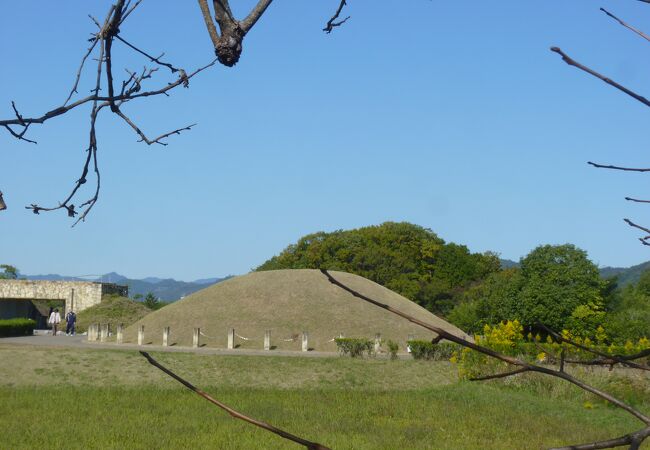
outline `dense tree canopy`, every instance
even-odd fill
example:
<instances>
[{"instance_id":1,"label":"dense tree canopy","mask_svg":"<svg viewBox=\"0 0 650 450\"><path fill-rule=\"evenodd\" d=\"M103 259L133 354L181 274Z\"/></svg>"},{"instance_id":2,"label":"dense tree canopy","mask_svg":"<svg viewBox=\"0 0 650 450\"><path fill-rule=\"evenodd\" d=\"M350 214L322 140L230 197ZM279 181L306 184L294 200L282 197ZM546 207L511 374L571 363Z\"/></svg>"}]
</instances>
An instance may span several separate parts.
<instances>
[{"instance_id":1,"label":"dense tree canopy","mask_svg":"<svg viewBox=\"0 0 650 450\"><path fill-rule=\"evenodd\" d=\"M557 330L569 329L578 334L587 335L604 321L605 307L604 295L607 289L611 289L611 285L601 279L597 266L588 259L586 252L569 244L563 245L545 245L537 247L521 260L519 269L510 269L490 275L483 283L464 292L462 303L450 315L450 319L456 324L470 331L479 331L484 324L494 324L502 320L517 319L528 328L534 328L540 323Z\"/></svg>"},{"instance_id":2,"label":"dense tree canopy","mask_svg":"<svg viewBox=\"0 0 650 450\"><path fill-rule=\"evenodd\" d=\"M408 223L387 222L380 225L330 233L320 232L305 236L260 266L256 270L319 268L349 272L368 278L393 290L434 312L443 313L451 309L458 294L471 283L484 278L489 274L499 270L499 258L494 254L488 253L484 254L472 253L465 246L452 243L446 243L431 230Z\"/></svg>"},{"instance_id":3,"label":"dense tree canopy","mask_svg":"<svg viewBox=\"0 0 650 450\"><path fill-rule=\"evenodd\" d=\"M608 305L609 309L605 323L605 328L609 335L621 342L628 340L635 340L643 336L650 336L650 269L642 273L638 284L634 285L628 285L613 296L613 300Z\"/></svg>"},{"instance_id":4,"label":"dense tree canopy","mask_svg":"<svg viewBox=\"0 0 650 450\"><path fill-rule=\"evenodd\" d=\"M591 321L603 311L604 303L600 292L604 287L596 265L588 259L586 252L570 244L556 246L546 245L538 247L521 260L521 273L523 281L517 309L518 318L522 323L533 325L539 322L556 329L575 328L585 321Z\"/></svg>"},{"instance_id":5,"label":"dense tree canopy","mask_svg":"<svg viewBox=\"0 0 650 450\"><path fill-rule=\"evenodd\" d=\"M517 305L522 285L521 271L517 268L513 267L489 275L484 282L473 285L461 295L459 304L450 312L448 319L455 325L468 332L481 332L486 324L493 325L505 320L517 317Z\"/></svg>"}]
</instances>

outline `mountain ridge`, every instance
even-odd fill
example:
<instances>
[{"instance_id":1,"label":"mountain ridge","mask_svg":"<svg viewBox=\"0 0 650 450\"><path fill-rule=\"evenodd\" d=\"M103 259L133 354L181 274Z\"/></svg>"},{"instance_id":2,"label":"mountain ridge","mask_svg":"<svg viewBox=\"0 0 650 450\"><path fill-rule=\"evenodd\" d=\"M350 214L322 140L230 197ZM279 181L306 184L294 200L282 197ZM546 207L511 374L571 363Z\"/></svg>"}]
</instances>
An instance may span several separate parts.
<instances>
[{"instance_id":1,"label":"mountain ridge","mask_svg":"<svg viewBox=\"0 0 650 450\"><path fill-rule=\"evenodd\" d=\"M78 277L55 274L45 274L33 275L19 274L19 278L24 278L30 280L71 281L87 281L112 283L129 286L129 295L132 297L138 294L144 296L151 292L160 300L169 302L178 300L197 291L232 277L232 275L224 277L216 277L187 282L178 280L171 278L146 277L142 279L131 279L116 272L112 272L99 276L93 275Z\"/></svg>"}]
</instances>

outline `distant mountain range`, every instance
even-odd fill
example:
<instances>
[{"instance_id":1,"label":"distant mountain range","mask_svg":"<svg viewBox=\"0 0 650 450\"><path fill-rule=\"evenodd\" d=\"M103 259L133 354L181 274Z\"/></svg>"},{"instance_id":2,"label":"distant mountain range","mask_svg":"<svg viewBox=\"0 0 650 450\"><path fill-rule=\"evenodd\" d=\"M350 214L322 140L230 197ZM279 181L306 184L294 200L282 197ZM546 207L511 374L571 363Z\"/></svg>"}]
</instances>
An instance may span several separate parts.
<instances>
[{"instance_id":1,"label":"distant mountain range","mask_svg":"<svg viewBox=\"0 0 650 450\"><path fill-rule=\"evenodd\" d=\"M624 286L630 284L634 284L638 282L641 274L646 270L650 269L650 261L646 261L646 262L626 268L618 267L603 267L599 269L600 274L602 278L610 278L616 276L618 279L618 286ZM502 269L514 267L519 267L520 263L507 259L500 259Z\"/></svg>"},{"instance_id":2,"label":"distant mountain range","mask_svg":"<svg viewBox=\"0 0 650 450\"><path fill-rule=\"evenodd\" d=\"M129 286L129 296L132 297L137 294L145 295L150 292L163 301L175 301L185 296L214 284L232 277L232 276L201 279L189 282L179 281L171 278L165 279L154 277L148 277L141 279L131 279L115 272L111 272L100 276L84 277L76 277L64 276L56 274L40 275L28 275L20 274L20 278L26 278L32 280L73 281L98 281Z\"/></svg>"}]
</instances>

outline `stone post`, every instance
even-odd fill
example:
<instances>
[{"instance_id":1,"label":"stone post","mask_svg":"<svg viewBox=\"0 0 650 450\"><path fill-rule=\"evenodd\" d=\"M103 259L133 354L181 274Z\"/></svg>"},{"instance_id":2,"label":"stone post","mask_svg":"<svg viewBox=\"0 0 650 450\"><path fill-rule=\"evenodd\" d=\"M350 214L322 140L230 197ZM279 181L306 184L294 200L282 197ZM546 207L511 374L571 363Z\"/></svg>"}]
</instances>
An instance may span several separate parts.
<instances>
[{"instance_id":1,"label":"stone post","mask_svg":"<svg viewBox=\"0 0 650 450\"><path fill-rule=\"evenodd\" d=\"M100 342L106 342L108 338L109 332L109 324L107 323L105 324L101 324L100 327L101 327L100 334Z\"/></svg>"},{"instance_id":2,"label":"stone post","mask_svg":"<svg viewBox=\"0 0 650 450\"><path fill-rule=\"evenodd\" d=\"M138 345L143 345L144 341L144 325L140 325L138 331Z\"/></svg>"},{"instance_id":3,"label":"stone post","mask_svg":"<svg viewBox=\"0 0 650 450\"><path fill-rule=\"evenodd\" d=\"M270 350L271 346L271 330L267 330L265 331L264 340L264 350Z\"/></svg>"},{"instance_id":4,"label":"stone post","mask_svg":"<svg viewBox=\"0 0 650 450\"><path fill-rule=\"evenodd\" d=\"M162 345L166 347L167 346L169 345L170 327L164 327L163 332L163 340Z\"/></svg>"},{"instance_id":5,"label":"stone post","mask_svg":"<svg viewBox=\"0 0 650 450\"><path fill-rule=\"evenodd\" d=\"M87 332L87 340L89 341L93 341L94 339L94 335L93 337L94 331L94 324L90 324L88 327Z\"/></svg>"},{"instance_id":6,"label":"stone post","mask_svg":"<svg viewBox=\"0 0 650 450\"><path fill-rule=\"evenodd\" d=\"M195 348L199 348L200 344L200 328L194 328L193 331L193 338L192 347Z\"/></svg>"},{"instance_id":7,"label":"stone post","mask_svg":"<svg viewBox=\"0 0 650 450\"><path fill-rule=\"evenodd\" d=\"M120 323L118 325L117 323L116 334L116 340L117 344L122 344L123 342L123 325L124 324Z\"/></svg>"},{"instance_id":8,"label":"stone post","mask_svg":"<svg viewBox=\"0 0 650 450\"><path fill-rule=\"evenodd\" d=\"M407 339L407 344L406 348L408 353L411 353L411 348L409 342L415 339L413 334L408 334Z\"/></svg>"},{"instance_id":9,"label":"stone post","mask_svg":"<svg viewBox=\"0 0 650 450\"><path fill-rule=\"evenodd\" d=\"M377 333L375 336L374 343L374 353L379 353L381 344L381 334Z\"/></svg>"},{"instance_id":10,"label":"stone post","mask_svg":"<svg viewBox=\"0 0 650 450\"><path fill-rule=\"evenodd\" d=\"M234 349L235 336L235 332L234 328L230 328L232 329L229 329L228 336L227 348L230 349Z\"/></svg>"},{"instance_id":11,"label":"stone post","mask_svg":"<svg viewBox=\"0 0 650 450\"><path fill-rule=\"evenodd\" d=\"M303 352L308 351L309 347L308 342L308 333L307 331L303 331L302 334L302 350Z\"/></svg>"}]
</instances>

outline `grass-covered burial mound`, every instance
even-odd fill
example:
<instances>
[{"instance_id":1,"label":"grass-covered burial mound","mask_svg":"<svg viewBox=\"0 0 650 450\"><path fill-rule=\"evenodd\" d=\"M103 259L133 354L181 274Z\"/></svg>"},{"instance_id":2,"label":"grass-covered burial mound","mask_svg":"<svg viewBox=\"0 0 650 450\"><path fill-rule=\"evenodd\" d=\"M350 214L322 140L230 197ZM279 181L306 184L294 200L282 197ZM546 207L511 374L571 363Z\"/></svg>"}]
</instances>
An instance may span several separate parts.
<instances>
[{"instance_id":1,"label":"grass-covered burial mound","mask_svg":"<svg viewBox=\"0 0 650 450\"><path fill-rule=\"evenodd\" d=\"M271 330L271 345L283 350L301 350L301 331L308 331L310 347L318 351L336 351L336 344L331 340L341 333L346 337L362 337L371 339L379 332L384 340L398 341L403 351L409 334L416 339L432 339L435 335L403 319L358 298L330 283L321 271L308 269L255 272L228 280L209 287L148 315L132 325L125 331L125 342L136 342L138 325L145 325L145 343L162 344L163 327L171 326L171 344L191 347L193 327L200 327L202 331L201 342L209 347L226 348L228 329L234 328L237 335L236 344L243 348L263 349L264 330ZM347 273L332 271L334 277L358 292L399 309L424 321L443 328L459 336L465 336L462 331L404 297L363 277Z\"/></svg>"}]
</instances>

